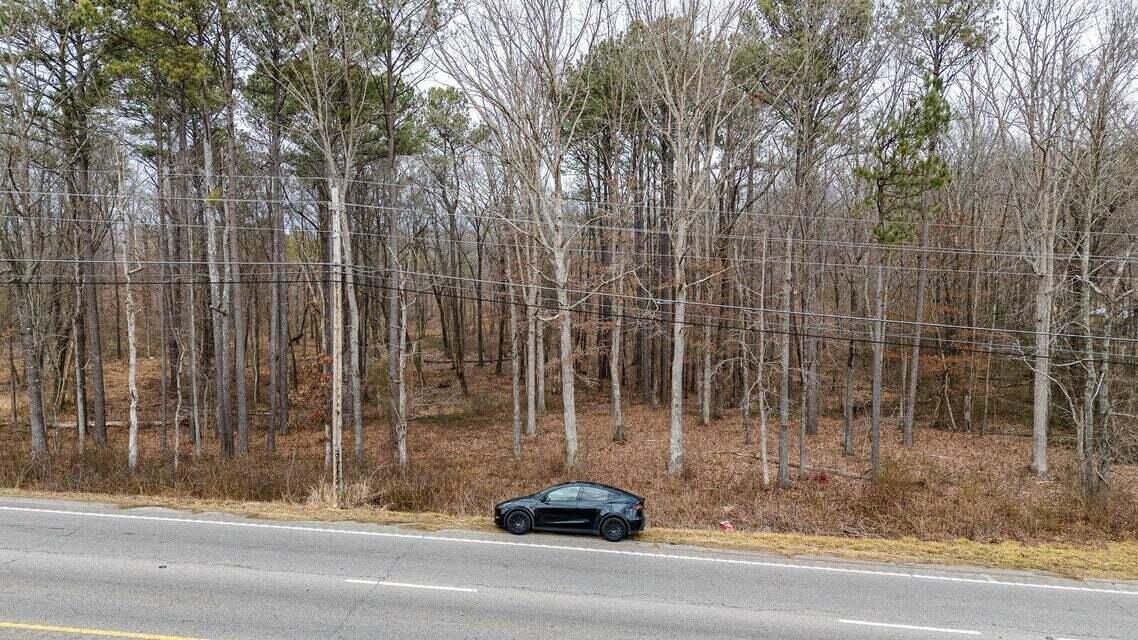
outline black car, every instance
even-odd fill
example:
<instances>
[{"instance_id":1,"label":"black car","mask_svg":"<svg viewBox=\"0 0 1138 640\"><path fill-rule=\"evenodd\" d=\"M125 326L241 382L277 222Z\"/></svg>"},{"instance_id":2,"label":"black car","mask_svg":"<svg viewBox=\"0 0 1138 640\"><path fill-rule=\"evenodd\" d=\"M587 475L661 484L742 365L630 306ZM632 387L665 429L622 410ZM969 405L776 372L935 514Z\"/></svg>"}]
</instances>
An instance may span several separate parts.
<instances>
[{"instance_id":1,"label":"black car","mask_svg":"<svg viewBox=\"0 0 1138 640\"><path fill-rule=\"evenodd\" d=\"M598 533L607 540L616 542L630 534L640 532L646 525L643 498L622 490L602 484L587 482L571 482L557 485L531 495L514 498L494 505L494 518L496 525L519 536L533 530L574 533Z\"/></svg>"}]
</instances>

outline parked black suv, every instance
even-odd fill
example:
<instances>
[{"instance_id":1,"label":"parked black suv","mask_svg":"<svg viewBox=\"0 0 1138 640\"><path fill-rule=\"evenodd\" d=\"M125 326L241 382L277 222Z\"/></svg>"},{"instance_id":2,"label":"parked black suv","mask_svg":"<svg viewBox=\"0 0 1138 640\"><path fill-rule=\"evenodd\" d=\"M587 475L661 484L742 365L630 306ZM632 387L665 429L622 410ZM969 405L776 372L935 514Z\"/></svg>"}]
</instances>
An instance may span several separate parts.
<instances>
[{"instance_id":1,"label":"parked black suv","mask_svg":"<svg viewBox=\"0 0 1138 640\"><path fill-rule=\"evenodd\" d=\"M494 508L494 518L496 525L519 536L533 530L558 532L599 534L607 540L615 542L629 535L642 531L646 525L644 499L629 492L602 484L587 482L571 482L554 486L531 495L514 498L497 504Z\"/></svg>"}]
</instances>

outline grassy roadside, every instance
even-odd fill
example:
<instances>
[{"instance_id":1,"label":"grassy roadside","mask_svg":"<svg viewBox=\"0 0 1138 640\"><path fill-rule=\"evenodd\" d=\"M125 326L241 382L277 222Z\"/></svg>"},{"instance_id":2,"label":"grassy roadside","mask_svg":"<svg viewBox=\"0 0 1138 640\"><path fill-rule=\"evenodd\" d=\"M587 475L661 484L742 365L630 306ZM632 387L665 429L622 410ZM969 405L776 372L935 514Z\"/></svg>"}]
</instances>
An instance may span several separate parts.
<instances>
[{"instance_id":1,"label":"grassy roadside","mask_svg":"<svg viewBox=\"0 0 1138 640\"><path fill-rule=\"evenodd\" d=\"M891 539L851 538L737 531L728 533L709 530L651 528L637 540L662 545L690 545L714 549L757 551L777 554L789 557L812 556L855 560L966 566L996 569L1037 571L1070 577L1138 580L1138 542L1132 541L1082 546L1054 544L1025 544L1017 542L981 543L968 540L928 541L913 538ZM404 526L424 530L456 529L486 531L495 529L490 517L460 517L437 513L411 513L372 508L336 509L281 502L247 502L85 493L66 493L0 489L0 496L76 500L111 503L123 507L159 506L200 512L216 511L269 520L350 521Z\"/></svg>"}]
</instances>

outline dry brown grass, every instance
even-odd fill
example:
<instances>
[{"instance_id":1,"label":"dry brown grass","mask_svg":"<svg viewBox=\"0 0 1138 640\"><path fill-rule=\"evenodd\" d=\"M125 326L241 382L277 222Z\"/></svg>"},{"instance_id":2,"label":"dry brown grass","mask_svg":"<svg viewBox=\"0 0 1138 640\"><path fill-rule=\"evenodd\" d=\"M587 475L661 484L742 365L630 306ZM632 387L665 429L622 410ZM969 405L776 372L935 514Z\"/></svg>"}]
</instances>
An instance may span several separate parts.
<instances>
[{"instance_id":1,"label":"dry brown grass","mask_svg":"<svg viewBox=\"0 0 1138 640\"><path fill-rule=\"evenodd\" d=\"M784 552L1046 569L1081 575L1138 576L1134 541L1138 534L1138 469L1118 465L1109 499L1086 505L1075 485L1072 454L1061 447L1052 447L1053 479L1039 482L1026 470L1030 440L1014 436L983 436L921 428L913 450L900 449L894 428L886 429L886 465L878 482L854 478L867 470L868 441L861 425L856 456L842 456L839 420L825 418L809 443L811 472L788 490L763 489L756 445L744 446L737 416L728 416L704 427L692 416L686 430L686 471L680 479L663 474L668 445L665 410L633 405L626 408L626 443L611 442L607 398L584 391L579 399L580 464L571 472L564 470L560 413L554 396L537 437L524 439L522 460L512 460L508 408L509 380L471 367L472 397L463 401L444 367L429 369L414 404L418 412L410 427L411 469L401 474L393 465L379 398L368 405L368 450L365 462L346 458L354 509L332 512L338 517L424 524L410 513L431 513L437 526L486 527L489 506L500 499L569 479L588 479L620 486L646 497L653 528L647 539L663 543L689 542ZM315 423L299 424L280 440L277 455L263 454L262 423L257 419L253 453L227 463L216 458L212 440L201 457L194 458L183 433L182 465L177 469L159 459L156 430L143 431L143 468L134 476L125 472L125 429L112 429L110 448L75 454L72 432L53 433L51 457L39 464L28 466L24 431L0 426L0 486L31 490L95 493L171 500L179 505L257 503L256 515L270 515L269 502L289 514L320 519L330 501L324 486L322 429ZM146 363L142 374L152 393L144 393L143 419L158 417L152 363ZM740 531L730 535L714 531L721 519L730 519ZM296 411L306 422L316 411ZM775 441L773 429L768 441L773 460Z\"/></svg>"}]
</instances>

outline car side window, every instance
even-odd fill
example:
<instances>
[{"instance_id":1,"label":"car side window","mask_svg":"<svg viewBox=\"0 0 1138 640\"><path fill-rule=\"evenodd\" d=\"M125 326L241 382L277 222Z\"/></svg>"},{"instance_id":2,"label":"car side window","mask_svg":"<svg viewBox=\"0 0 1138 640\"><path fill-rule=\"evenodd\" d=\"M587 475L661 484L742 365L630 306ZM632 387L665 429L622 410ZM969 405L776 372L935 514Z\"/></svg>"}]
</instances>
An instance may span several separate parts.
<instances>
[{"instance_id":1,"label":"car side window","mask_svg":"<svg viewBox=\"0 0 1138 640\"><path fill-rule=\"evenodd\" d=\"M599 501L606 502L613 499L613 495L608 491L600 488L584 486L580 488L579 501Z\"/></svg>"},{"instance_id":2,"label":"car side window","mask_svg":"<svg viewBox=\"0 0 1138 640\"><path fill-rule=\"evenodd\" d=\"M576 502L580 487L573 486L571 487L564 487L556 489L548 493L546 497L548 502Z\"/></svg>"}]
</instances>

